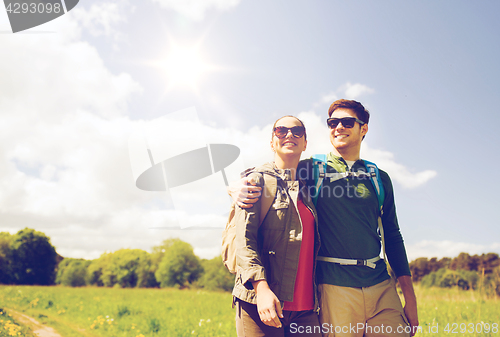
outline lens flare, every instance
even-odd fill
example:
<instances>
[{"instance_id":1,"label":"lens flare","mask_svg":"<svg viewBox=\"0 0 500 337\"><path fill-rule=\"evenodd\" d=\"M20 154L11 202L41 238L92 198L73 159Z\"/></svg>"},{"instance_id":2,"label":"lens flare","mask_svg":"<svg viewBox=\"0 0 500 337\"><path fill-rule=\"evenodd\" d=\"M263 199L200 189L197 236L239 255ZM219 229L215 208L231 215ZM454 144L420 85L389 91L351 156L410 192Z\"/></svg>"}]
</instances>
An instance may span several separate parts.
<instances>
[{"instance_id":1,"label":"lens flare","mask_svg":"<svg viewBox=\"0 0 500 337\"><path fill-rule=\"evenodd\" d=\"M196 87L197 84L202 74L209 70L209 66L202 60L199 50L196 48L185 48L176 46L171 49L163 63L162 67L165 69L167 78L171 86L183 86Z\"/></svg>"}]
</instances>

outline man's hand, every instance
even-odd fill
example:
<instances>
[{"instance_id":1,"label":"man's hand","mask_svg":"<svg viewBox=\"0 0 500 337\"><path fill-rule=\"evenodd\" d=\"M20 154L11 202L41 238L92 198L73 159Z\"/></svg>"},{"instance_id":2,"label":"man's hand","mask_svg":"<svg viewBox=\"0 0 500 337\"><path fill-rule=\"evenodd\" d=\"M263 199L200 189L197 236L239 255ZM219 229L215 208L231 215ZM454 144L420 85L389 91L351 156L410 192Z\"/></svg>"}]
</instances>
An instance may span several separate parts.
<instances>
[{"instance_id":1,"label":"man's hand","mask_svg":"<svg viewBox=\"0 0 500 337\"><path fill-rule=\"evenodd\" d=\"M404 311L407 318L410 324L412 330L411 331L411 336L414 336L417 331L417 329L419 325L417 307L416 303L405 303Z\"/></svg>"},{"instance_id":2,"label":"man's hand","mask_svg":"<svg viewBox=\"0 0 500 337\"><path fill-rule=\"evenodd\" d=\"M282 326L281 322L279 318L283 318L282 310L281 305L279 300L276 296L271 290L265 280L260 280L252 283L257 294L257 308L261 321L265 324L272 327L281 328Z\"/></svg>"},{"instance_id":3,"label":"man's hand","mask_svg":"<svg viewBox=\"0 0 500 337\"><path fill-rule=\"evenodd\" d=\"M411 328L411 336L414 336L417 331L419 325L418 316L417 306L417 302L413 287L412 281L410 276L405 275L399 277L398 281L401 287L405 301L404 311L407 318L410 324Z\"/></svg>"},{"instance_id":4,"label":"man's hand","mask_svg":"<svg viewBox=\"0 0 500 337\"><path fill-rule=\"evenodd\" d=\"M245 177L237 181L230 183L227 189L228 193L238 206L242 208L252 208L253 204L257 202L261 194L262 187L256 186L256 182L248 177Z\"/></svg>"}]
</instances>

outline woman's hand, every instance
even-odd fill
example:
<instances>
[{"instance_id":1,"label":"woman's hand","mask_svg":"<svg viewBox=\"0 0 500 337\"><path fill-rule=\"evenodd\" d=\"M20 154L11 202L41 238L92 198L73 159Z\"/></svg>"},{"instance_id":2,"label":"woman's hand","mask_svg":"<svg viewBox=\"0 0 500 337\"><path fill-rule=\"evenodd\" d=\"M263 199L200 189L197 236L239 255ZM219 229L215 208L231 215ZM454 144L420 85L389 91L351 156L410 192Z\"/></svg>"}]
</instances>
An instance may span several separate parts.
<instances>
[{"instance_id":1,"label":"woman's hand","mask_svg":"<svg viewBox=\"0 0 500 337\"><path fill-rule=\"evenodd\" d=\"M253 207L253 204L257 202L261 194L262 187L256 186L255 181L248 177L245 177L235 182L231 182L227 188L227 192L236 203L236 204L242 208L249 208Z\"/></svg>"},{"instance_id":2,"label":"woman's hand","mask_svg":"<svg viewBox=\"0 0 500 337\"><path fill-rule=\"evenodd\" d=\"M260 319L265 324L272 327L281 328L282 326L281 322L279 318L283 318L282 310L281 305L279 300L276 296L271 290L265 280L260 280L252 283L257 294L257 307Z\"/></svg>"}]
</instances>

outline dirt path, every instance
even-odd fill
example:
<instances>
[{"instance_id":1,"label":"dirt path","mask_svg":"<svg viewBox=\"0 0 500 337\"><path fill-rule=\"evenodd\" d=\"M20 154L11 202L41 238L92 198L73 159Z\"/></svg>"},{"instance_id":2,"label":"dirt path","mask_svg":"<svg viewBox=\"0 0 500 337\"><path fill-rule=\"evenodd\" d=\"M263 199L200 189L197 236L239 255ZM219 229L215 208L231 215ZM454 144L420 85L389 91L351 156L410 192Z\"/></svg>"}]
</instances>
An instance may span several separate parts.
<instances>
[{"instance_id":1,"label":"dirt path","mask_svg":"<svg viewBox=\"0 0 500 337\"><path fill-rule=\"evenodd\" d=\"M39 322L33 318L28 316L24 314L11 309L6 309L12 316L16 321L31 328L35 335L41 337L63 337L58 333L52 328L44 325Z\"/></svg>"}]
</instances>

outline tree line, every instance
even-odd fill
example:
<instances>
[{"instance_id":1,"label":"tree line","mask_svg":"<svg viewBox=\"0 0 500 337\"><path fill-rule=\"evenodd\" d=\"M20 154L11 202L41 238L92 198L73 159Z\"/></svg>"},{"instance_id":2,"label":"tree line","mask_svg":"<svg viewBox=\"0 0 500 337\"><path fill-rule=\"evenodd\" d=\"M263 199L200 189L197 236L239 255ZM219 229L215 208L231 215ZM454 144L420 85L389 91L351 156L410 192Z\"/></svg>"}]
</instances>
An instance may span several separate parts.
<instances>
[{"instance_id":1,"label":"tree line","mask_svg":"<svg viewBox=\"0 0 500 337\"><path fill-rule=\"evenodd\" d=\"M220 256L208 260L198 258L194 253L191 245L178 239L170 239L163 241L161 245L154 247L150 253L140 249L121 249L114 252L102 254L99 258L92 260L65 258L57 254L48 237L43 233L26 228L13 235L0 231L0 284L45 285L58 284L75 287L89 285L111 287L183 287L194 286L211 290L219 290L230 291L234 283L234 276L227 271L223 264Z\"/></svg>"},{"instance_id":2,"label":"tree line","mask_svg":"<svg viewBox=\"0 0 500 337\"><path fill-rule=\"evenodd\" d=\"M500 259L498 254L492 253L477 255L470 255L466 253L460 253L457 257L453 258L446 257L438 260L436 257L430 259L424 258L419 258L409 263L413 281L427 287L433 286L450 288L457 287L465 290L472 289L480 290L489 295L495 295L500 296Z\"/></svg>"},{"instance_id":3,"label":"tree line","mask_svg":"<svg viewBox=\"0 0 500 337\"><path fill-rule=\"evenodd\" d=\"M234 276L227 271L219 256L209 260L197 258L191 245L178 239L168 239L152 249L152 253L139 249L121 249L114 252L102 254L99 258L91 260L64 258L58 254L46 234L26 228L13 235L0 231L0 284L45 285L59 284L76 287L81 286L126 287L186 287L193 286L207 289L230 291L234 283ZM498 254L492 253L472 256L466 253L460 253L456 258L419 258L409 263L413 281L424 286L453 287L464 289L478 289L488 294L500 295L500 259Z\"/></svg>"}]
</instances>

